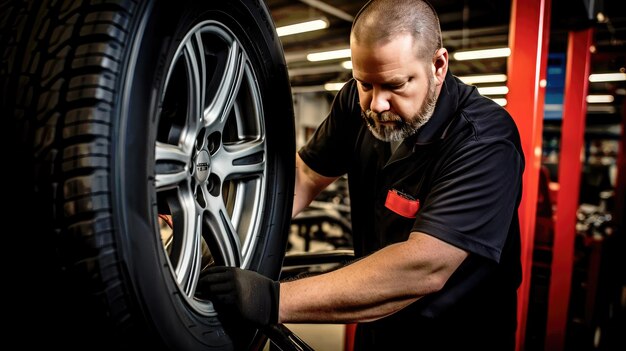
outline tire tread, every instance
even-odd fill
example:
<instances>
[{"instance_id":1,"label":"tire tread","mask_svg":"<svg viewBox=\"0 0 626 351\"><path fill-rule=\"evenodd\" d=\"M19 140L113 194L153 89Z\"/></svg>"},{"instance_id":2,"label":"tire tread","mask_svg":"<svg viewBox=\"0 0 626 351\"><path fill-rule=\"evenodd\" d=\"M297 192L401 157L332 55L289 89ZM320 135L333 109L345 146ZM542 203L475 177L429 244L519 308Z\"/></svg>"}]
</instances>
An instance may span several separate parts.
<instances>
[{"instance_id":1,"label":"tire tread","mask_svg":"<svg viewBox=\"0 0 626 351\"><path fill-rule=\"evenodd\" d=\"M68 282L77 282L63 288L63 294L76 297L84 310L101 310L110 319L87 322L96 313L90 313L84 324L95 323L89 329L99 325L113 333L120 332L119 327L129 328L133 324L132 311L134 302L130 301L114 236L113 229L110 182L112 125L115 118L118 86L127 50L126 46L139 6L138 1L72 1L35 0L31 1L7 1L0 3L0 42L3 46L0 74L0 87L11 92L11 96L2 98L2 107L15 115L17 120L16 131L29 131L24 140L31 140L32 162L26 162L34 165L37 197L50 200L39 205L45 213L44 218L50 218L48 232L56 243L60 268ZM86 317L87 311L78 311L76 317Z\"/></svg>"}]
</instances>

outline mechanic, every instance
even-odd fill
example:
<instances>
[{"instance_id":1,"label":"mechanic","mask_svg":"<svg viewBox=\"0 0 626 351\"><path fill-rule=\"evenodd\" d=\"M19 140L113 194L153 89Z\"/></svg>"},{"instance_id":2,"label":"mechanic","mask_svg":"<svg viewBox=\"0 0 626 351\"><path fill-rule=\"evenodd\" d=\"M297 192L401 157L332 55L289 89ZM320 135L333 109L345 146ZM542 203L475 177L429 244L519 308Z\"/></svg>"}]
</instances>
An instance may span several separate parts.
<instances>
[{"instance_id":1,"label":"mechanic","mask_svg":"<svg viewBox=\"0 0 626 351\"><path fill-rule=\"evenodd\" d=\"M517 128L511 116L501 107L452 75L448 68L448 52L443 46L438 17L431 4L421 0L372 0L364 6L354 20L350 37L353 77L337 94L328 115L305 146L298 151L293 215L298 214L327 186L346 173L348 178L355 254L358 260L330 272L295 280L276 282L252 271L229 267L214 267L201 277L199 287L214 303L217 309L227 310L260 327L273 323L358 323L355 339L355 350L438 349L515 350L517 292L521 279L520 240L518 216L524 161Z\"/></svg>"}]
</instances>

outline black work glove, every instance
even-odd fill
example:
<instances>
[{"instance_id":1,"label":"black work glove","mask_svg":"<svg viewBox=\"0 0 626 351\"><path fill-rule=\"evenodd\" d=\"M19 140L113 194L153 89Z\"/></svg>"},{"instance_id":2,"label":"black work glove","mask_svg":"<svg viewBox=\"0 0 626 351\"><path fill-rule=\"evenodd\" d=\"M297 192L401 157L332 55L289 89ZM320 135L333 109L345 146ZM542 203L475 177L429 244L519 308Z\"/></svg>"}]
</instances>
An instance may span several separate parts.
<instances>
[{"instance_id":1,"label":"black work glove","mask_svg":"<svg viewBox=\"0 0 626 351\"><path fill-rule=\"evenodd\" d=\"M259 327L267 326L278 322L279 282L275 281L256 272L235 267L213 266L202 272L198 284L198 295L212 301L219 314L235 314Z\"/></svg>"}]
</instances>

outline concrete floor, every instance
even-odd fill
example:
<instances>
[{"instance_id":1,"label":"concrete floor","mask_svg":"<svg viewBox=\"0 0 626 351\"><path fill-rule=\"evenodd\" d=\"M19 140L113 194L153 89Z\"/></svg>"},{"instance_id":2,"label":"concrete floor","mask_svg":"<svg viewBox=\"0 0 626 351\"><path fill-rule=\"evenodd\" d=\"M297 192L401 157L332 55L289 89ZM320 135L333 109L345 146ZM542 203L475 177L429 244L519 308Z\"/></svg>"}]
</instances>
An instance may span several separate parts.
<instances>
[{"instance_id":1,"label":"concrete floor","mask_svg":"<svg viewBox=\"0 0 626 351\"><path fill-rule=\"evenodd\" d=\"M345 331L345 325L325 324L285 324L286 327L316 351L344 351ZM272 350L268 342L264 349L264 351Z\"/></svg>"}]
</instances>

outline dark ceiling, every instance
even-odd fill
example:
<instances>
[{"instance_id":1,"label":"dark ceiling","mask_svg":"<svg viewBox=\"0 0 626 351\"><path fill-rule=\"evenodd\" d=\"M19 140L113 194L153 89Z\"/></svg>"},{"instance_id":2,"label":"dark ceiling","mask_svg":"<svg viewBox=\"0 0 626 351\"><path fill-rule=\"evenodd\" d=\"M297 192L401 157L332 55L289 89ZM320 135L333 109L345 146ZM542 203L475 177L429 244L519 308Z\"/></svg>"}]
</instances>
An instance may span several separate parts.
<instances>
[{"instance_id":1,"label":"dark ceiling","mask_svg":"<svg viewBox=\"0 0 626 351\"><path fill-rule=\"evenodd\" d=\"M327 82L344 82L351 77L351 71L341 67L342 60L315 62L306 62L306 53L349 47L349 33L352 19L366 2L365 0L265 0L277 27L322 17L329 22L329 28L312 32L281 37L293 89L297 91L315 90ZM550 52L565 53L567 49L567 30L589 26L594 26L596 51L592 57L591 73L617 72L626 68L626 13L620 0L552 0ZM450 53L463 49L476 48L505 47L508 43L511 1L503 0L432 0L431 2L439 14L444 44ZM474 75L492 73L506 73L507 58L461 61L450 60L450 69L457 76ZM622 94L626 84L622 82L601 86L590 86L590 90L600 92L618 89L617 94ZM607 17L603 23L586 18L585 9L590 2L594 4L593 13L601 12Z\"/></svg>"}]
</instances>

